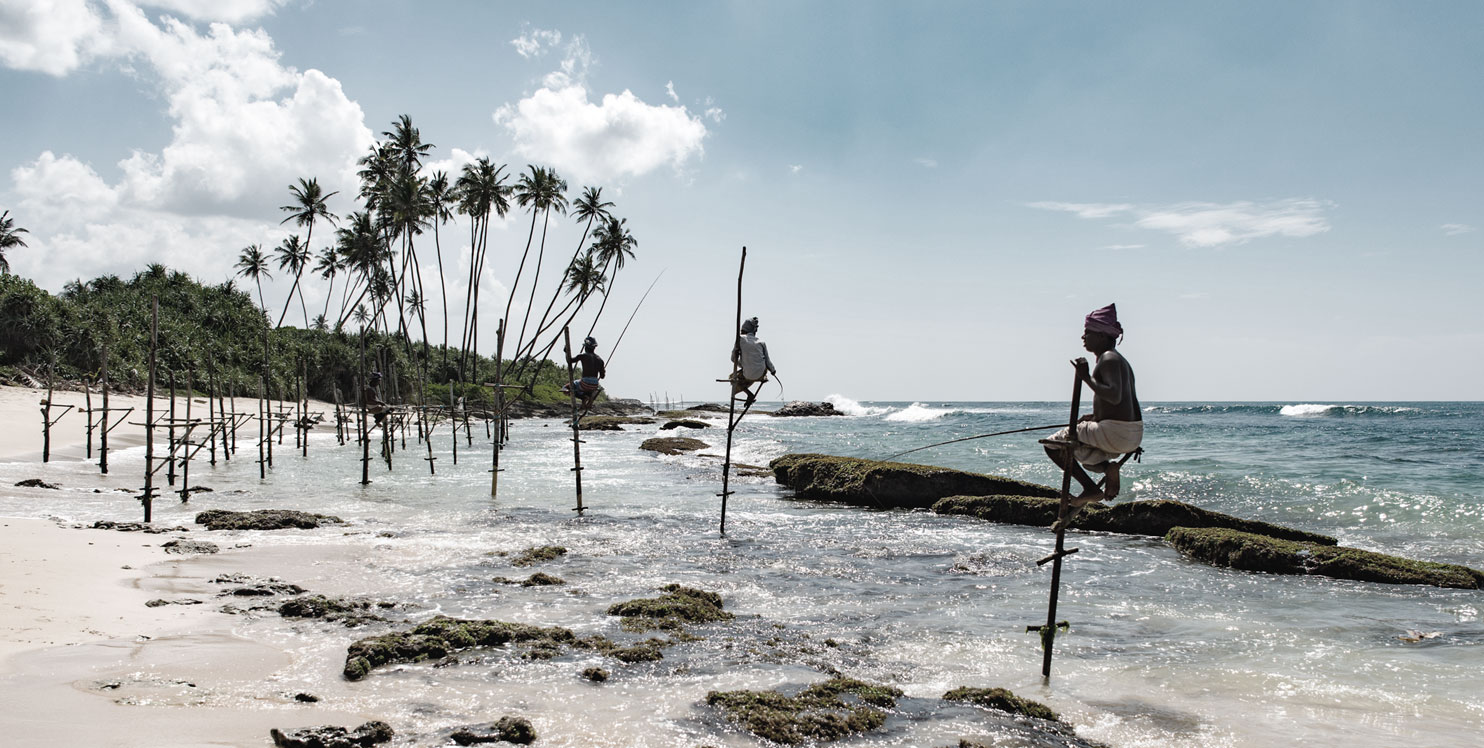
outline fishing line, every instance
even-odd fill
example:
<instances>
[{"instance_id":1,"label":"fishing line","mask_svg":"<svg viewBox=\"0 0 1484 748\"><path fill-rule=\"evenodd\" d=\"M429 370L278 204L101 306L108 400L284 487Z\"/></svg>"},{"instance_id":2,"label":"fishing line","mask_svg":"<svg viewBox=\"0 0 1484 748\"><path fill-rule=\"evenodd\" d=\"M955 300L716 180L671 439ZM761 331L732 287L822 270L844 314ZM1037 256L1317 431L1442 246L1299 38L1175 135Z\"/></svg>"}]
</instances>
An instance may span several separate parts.
<instances>
[{"instance_id":1,"label":"fishing line","mask_svg":"<svg viewBox=\"0 0 1484 748\"><path fill-rule=\"evenodd\" d=\"M996 436L1027 432L1064 428L1065 424L1060 423L1051 425L1030 427L958 438L911 449L885 457L882 461L889 460L911 453L932 448L960 442Z\"/></svg>"}]
</instances>

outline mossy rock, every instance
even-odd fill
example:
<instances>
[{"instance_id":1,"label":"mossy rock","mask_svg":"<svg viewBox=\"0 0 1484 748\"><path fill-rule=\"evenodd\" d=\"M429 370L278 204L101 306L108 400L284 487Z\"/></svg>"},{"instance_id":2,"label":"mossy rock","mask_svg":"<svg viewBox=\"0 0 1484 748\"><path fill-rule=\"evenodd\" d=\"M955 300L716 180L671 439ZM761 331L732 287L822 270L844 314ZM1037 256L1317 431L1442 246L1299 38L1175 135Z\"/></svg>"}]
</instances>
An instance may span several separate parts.
<instances>
[{"instance_id":1,"label":"mossy rock","mask_svg":"<svg viewBox=\"0 0 1484 748\"><path fill-rule=\"evenodd\" d=\"M1060 717L1056 712L1040 703L1019 697L1009 690L1001 688L985 688L959 687L944 694L942 698L946 700L967 702L979 706L1060 723Z\"/></svg>"},{"instance_id":2,"label":"mossy rock","mask_svg":"<svg viewBox=\"0 0 1484 748\"><path fill-rule=\"evenodd\" d=\"M655 414L657 418L673 421L678 420L691 420L700 417L713 417L729 413L727 408L719 406L720 410L716 412L692 409L676 410L662 410Z\"/></svg>"},{"instance_id":3,"label":"mossy rock","mask_svg":"<svg viewBox=\"0 0 1484 748\"><path fill-rule=\"evenodd\" d=\"M513 565L523 567L554 560L566 554L568 549L561 546L549 545L529 548L524 550L511 561Z\"/></svg>"},{"instance_id":4,"label":"mossy rock","mask_svg":"<svg viewBox=\"0 0 1484 748\"><path fill-rule=\"evenodd\" d=\"M1265 522L1243 519L1172 500L1145 500L1124 502L1108 506L1093 505L1085 508L1069 525L1074 529L1154 536L1163 536L1175 527L1201 527L1224 528L1265 535L1276 538L1334 546L1336 540L1331 537ZM994 522L1049 527L1057 517L1059 500L1018 496L955 496L941 499L931 507L935 513L947 515L967 515Z\"/></svg>"},{"instance_id":5,"label":"mossy rock","mask_svg":"<svg viewBox=\"0 0 1484 748\"><path fill-rule=\"evenodd\" d=\"M209 530L242 530L313 529L325 524L343 524L343 520L338 517L293 510L272 509L241 512L217 509L197 513L194 523L206 525Z\"/></svg>"},{"instance_id":6,"label":"mossy rock","mask_svg":"<svg viewBox=\"0 0 1484 748\"><path fill-rule=\"evenodd\" d=\"M320 595L307 595L284 601L278 608L279 614L286 618L313 618L338 622L351 627L373 622L379 622L387 620L372 612L374 604L368 601L331 598ZM392 603L379 603L375 607L393 607Z\"/></svg>"},{"instance_id":7,"label":"mossy rock","mask_svg":"<svg viewBox=\"0 0 1484 748\"><path fill-rule=\"evenodd\" d=\"M348 649L343 674L347 680L360 680L377 667L388 664L420 661L441 658L457 651L478 647L492 647L515 643L552 653L566 647L590 649L599 647L599 641L591 639L580 639L570 630L559 627L541 627L495 620L467 620L438 616L407 631L362 639L351 644Z\"/></svg>"},{"instance_id":8,"label":"mossy rock","mask_svg":"<svg viewBox=\"0 0 1484 748\"><path fill-rule=\"evenodd\" d=\"M581 675L585 679L596 683L605 682L609 679L610 675L608 670L598 667L588 667L582 671Z\"/></svg>"},{"instance_id":9,"label":"mossy rock","mask_svg":"<svg viewBox=\"0 0 1484 748\"><path fill-rule=\"evenodd\" d=\"M854 505L884 508L928 508L941 498L964 495L1003 495L1057 497L1057 492L1051 488L1008 478L922 465L813 454L790 454L772 460L769 465L777 482L793 489L799 498L847 503Z\"/></svg>"},{"instance_id":10,"label":"mossy rock","mask_svg":"<svg viewBox=\"0 0 1484 748\"><path fill-rule=\"evenodd\" d=\"M655 419L646 417L612 416L602 416L590 415L581 419L578 430L622 431L624 425L647 425L656 423Z\"/></svg>"},{"instance_id":11,"label":"mossy rock","mask_svg":"<svg viewBox=\"0 0 1484 748\"><path fill-rule=\"evenodd\" d=\"M1421 584L1447 588L1474 589L1484 588L1484 572L1464 566L1414 560L1352 548L1291 541L1227 529L1178 527L1169 531L1165 538L1182 554L1211 564L1244 570L1283 574L1314 575L1350 580L1391 584Z\"/></svg>"},{"instance_id":12,"label":"mossy rock","mask_svg":"<svg viewBox=\"0 0 1484 748\"><path fill-rule=\"evenodd\" d=\"M902 695L901 690L845 678L837 678L805 688L793 697L774 691L753 691L745 690L707 693L706 704L721 708L729 719L756 736L782 744L796 745L808 742L830 742L879 728L885 723L886 713L883 708L891 708Z\"/></svg>"},{"instance_id":13,"label":"mossy rock","mask_svg":"<svg viewBox=\"0 0 1484 748\"><path fill-rule=\"evenodd\" d=\"M546 574L541 572L536 572L526 579L521 581L520 585L524 587L541 586L549 586L566 585L565 580L555 576Z\"/></svg>"},{"instance_id":14,"label":"mossy rock","mask_svg":"<svg viewBox=\"0 0 1484 748\"><path fill-rule=\"evenodd\" d=\"M55 490L61 490L58 485L48 483L39 478L32 478L19 481L14 484L17 487L37 488Z\"/></svg>"},{"instance_id":15,"label":"mossy rock","mask_svg":"<svg viewBox=\"0 0 1484 748\"><path fill-rule=\"evenodd\" d=\"M531 723L525 718L506 716L491 724L467 727L454 731L449 738L461 746L499 742L506 742L516 744L530 744L536 740L536 733Z\"/></svg>"},{"instance_id":16,"label":"mossy rock","mask_svg":"<svg viewBox=\"0 0 1484 748\"><path fill-rule=\"evenodd\" d=\"M706 448L710 445L697 439L685 437L657 437L648 439L641 443L640 449L657 452L669 455L677 455Z\"/></svg>"},{"instance_id":17,"label":"mossy rock","mask_svg":"<svg viewBox=\"0 0 1484 748\"><path fill-rule=\"evenodd\" d=\"M270 730L270 737L277 748L347 748L374 745L389 742L394 736L394 731L387 723L379 721L372 721L363 724L352 730L337 726L324 726L292 729L285 731L274 728Z\"/></svg>"},{"instance_id":18,"label":"mossy rock","mask_svg":"<svg viewBox=\"0 0 1484 748\"><path fill-rule=\"evenodd\" d=\"M665 594L655 598L643 598L612 604L607 611L608 615L618 616L633 620L638 624L629 628L646 629L677 629L687 624L700 624L733 619L734 615L723 610L723 601L718 594L674 584L661 588Z\"/></svg>"},{"instance_id":19,"label":"mossy rock","mask_svg":"<svg viewBox=\"0 0 1484 748\"><path fill-rule=\"evenodd\" d=\"M701 421L690 419L670 420L659 428L662 430L671 430L679 428L698 429L703 429L710 428L710 424Z\"/></svg>"}]
</instances>

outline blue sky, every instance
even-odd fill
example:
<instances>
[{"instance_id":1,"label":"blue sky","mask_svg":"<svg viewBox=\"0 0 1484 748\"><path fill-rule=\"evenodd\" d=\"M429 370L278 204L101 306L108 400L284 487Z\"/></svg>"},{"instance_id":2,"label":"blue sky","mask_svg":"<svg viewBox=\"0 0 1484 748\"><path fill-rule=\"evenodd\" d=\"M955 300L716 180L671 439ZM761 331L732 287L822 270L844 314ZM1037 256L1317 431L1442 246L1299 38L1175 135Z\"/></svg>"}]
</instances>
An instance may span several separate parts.
<instances>
[{"instance_id":1,"label":"blue sky","mask_svg":"<svg viewBox=\"0 0 1484 748\"><path fill-rule=\"evenodd\" d=\"M717 399L728 361L739 247L749 246L745 314L759 316L790 399L1065 399L1084 313L1116 300L1143 399L1379 400L1474 399L1484 348L1475 289L1484 271L1484 44L1484 6L1474 3L1149 3L841 2L553 3L207 0L0 0L0 90L11 103L0 145L0 205L32 233L9 257L13 270L56 292L67 280L164 262L212 283L226 279L243 245L276 245L289 231L278 224L291 182L311 175L342 194L331 208L348 212L354 159L400 114L410 114L444 170L483 154L520 172L530 163L554 166L572 186L600 185L640 242L597 332L606 353L646 286L664 273L613 359L612 393ZM494 260L486 292L502 302L530 222L518 211L492 237ZM566 220L551 230L552 257L570 255L581 228ZM464 228L442 230L446 259L468 251ZM281 310L288 283L265 288L269 306Z\"/></svg>"}]
</instances>

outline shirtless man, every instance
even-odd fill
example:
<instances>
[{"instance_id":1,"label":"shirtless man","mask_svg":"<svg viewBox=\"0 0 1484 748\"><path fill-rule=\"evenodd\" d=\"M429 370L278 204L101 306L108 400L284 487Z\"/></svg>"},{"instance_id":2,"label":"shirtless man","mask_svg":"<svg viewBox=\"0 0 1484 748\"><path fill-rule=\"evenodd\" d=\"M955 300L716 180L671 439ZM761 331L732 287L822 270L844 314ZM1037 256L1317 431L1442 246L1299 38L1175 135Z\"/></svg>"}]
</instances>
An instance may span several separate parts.
<instances>
[{"instance_id":1,"label":"shirtless man","mask_svg":"<svg viewBox=\"0 0 1484 748\"><path fill-rule=\"evenodd\" d=\"M1077 425L1077 445L1074 461L1067 465L1065 451L1053 445L1046 445L1046 453L1058 466L1068 470L1083 488L1082 494L1071 501L1076 507L1116 497L1120 490L1118 458L1140 447L1143 433L1142 415L1135 391L1135 377L1131 366L1114 347L1124 332L1117 320L1115 305L1111 304L1087 315L1082 339L1085 349L1096 356L1096 366L1089 371L1089 363L1084 357L1072 360L1078 379L1093 391L1093 412L1082 416ZM1086 470L1107 474L1105 485L1101 491ZM1069 432L1064 427L1052 439L1068 439Z\"/></svg>"},{"instance_id":2,"label":"shirtless man","mask_svg":"<svg viewBox=\"0 0 1484 748\"><path fill-rule=\"evenodd\" d=\"M562 388L562 392L568 394L575 393L582 401L585 408L590 408L601 390L600 379L606 377L606 366L604 360L595 353L597 342L594 337L588 337L584 340L582 353L567 358L568 365L581 364L581 378L570 383Z\"/></svg>"}]
</instances>

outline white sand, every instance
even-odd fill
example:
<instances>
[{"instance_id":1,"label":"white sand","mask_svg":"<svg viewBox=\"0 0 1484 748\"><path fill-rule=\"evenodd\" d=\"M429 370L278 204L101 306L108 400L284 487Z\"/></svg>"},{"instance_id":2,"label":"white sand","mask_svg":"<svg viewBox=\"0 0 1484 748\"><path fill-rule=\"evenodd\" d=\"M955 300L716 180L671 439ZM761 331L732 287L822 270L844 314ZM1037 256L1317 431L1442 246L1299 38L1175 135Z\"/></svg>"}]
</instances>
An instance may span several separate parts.
<instances>
[{"instance_id":1,"label":"white sand","mask_svg":"<svg viewBox=\"0 0 1484 748\"><path fill-rule=\"evenodd\" d=\"M222 614L221 586L210 582L221 572L241 572L252 551L233 550L210 556L168 556L160 545L174 538L207 539L203 532L155 534L70 528L44 519L0 518L0 742L8 746L261 746L269 743L269 729L326 724L354 727L372 717L294 701L292 684L278 682L278 675L296 657L281 645L250 640L232 633L239 617ZM39 461L41 438L40 390L0 387L0 462ZM53 461L80 460L85 456L85 415L75 412L66 414L53 431L51 457ZM110 435L110 447L143 444L143 428L125 423ZM275 565L309 566L303 558L258 560L251 572L262 577L276 573ZM98 477L102 490L137 482L137 475ZM151 599L197 599L202 604L146 607ZM82 405L83 393L56 392L53 403ZM115 397L111 407L144 406L142 397ZM256 411L255 401L243 399L236 406ZM15 495L44 489L0 488ZM314 404L332 418L333 406ZM136 465L118 466L136 474Z\"/></svg>"}]
</instances>

